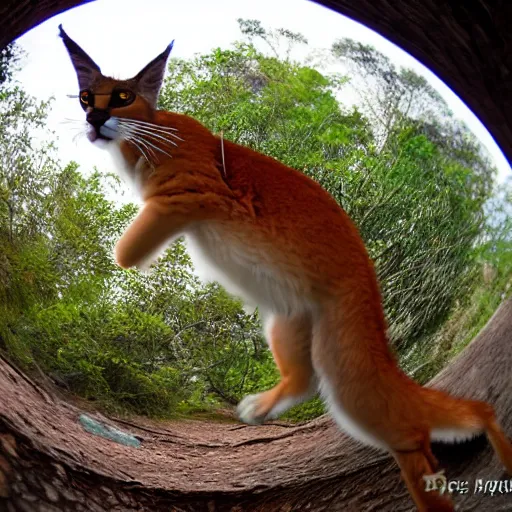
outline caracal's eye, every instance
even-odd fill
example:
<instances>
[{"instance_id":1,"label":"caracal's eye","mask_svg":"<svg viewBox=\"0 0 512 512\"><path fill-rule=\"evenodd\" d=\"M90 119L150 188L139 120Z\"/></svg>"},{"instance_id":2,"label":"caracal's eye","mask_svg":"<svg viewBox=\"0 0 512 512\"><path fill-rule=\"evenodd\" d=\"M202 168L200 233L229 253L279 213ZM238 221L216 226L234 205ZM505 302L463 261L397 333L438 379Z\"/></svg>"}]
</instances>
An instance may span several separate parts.
<instances>
[{"instance_id":1,"label":"caracal's eye","mask_svg":"<svg viewBox=\"0 0 512 512\"><path fill-rule=\"evenodd\" d=\"M117 108L129 105L135 100L135 95L132 91L123 89L115 90L112 93L109 106L112 108Z\"/></svg>"},{"instance_id":2,"label":"caracal's eye","mask_svg":"<svg viewBox=\"0 0 512 512\"><path fill-rule=\"evenodd\" d=\"M84 110L88 108L87 107L91 106L92 108L93 104L93 95L88 90L85 90L81 91L79 96L81 105Z\"/></svg>"}]
</instances>

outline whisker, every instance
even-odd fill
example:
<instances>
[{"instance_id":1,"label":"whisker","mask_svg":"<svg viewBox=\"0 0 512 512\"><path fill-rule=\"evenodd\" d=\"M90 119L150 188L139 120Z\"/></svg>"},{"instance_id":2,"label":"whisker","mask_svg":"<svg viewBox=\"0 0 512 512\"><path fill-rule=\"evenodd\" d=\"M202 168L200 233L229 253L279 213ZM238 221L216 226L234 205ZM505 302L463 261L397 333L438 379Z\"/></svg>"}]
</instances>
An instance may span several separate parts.
<instances>
[{"instance_id":1,"label":"whisker","mask_svg":"<svg viewBox=\"0 0 512 512\"><path fill-rule=\"evenodd\" d=\"M156 150L162 153L170 158L173 156L162 149L151 142L140 133L136 132L130 131L130 135L132 138L135 134L140 142L142 139L146 144L150 146Z\"/></svg>"},{"instance_id":2,"label":"whisker","mask_svg":"<svg viewBox=\"0 0 512 512\"><path fill-rule=\"evenodd\" d=\"M80 131L72 138L72 142L76 145L79 138L85 136L85 132L81 131Z\"/></svg>"},{"instance_id":3,"label":"whisker","mask_svg":"<svg viewBox=\"0 0 512 512\"><path fill-rule=\"evenodd\" d=\"M148 157L148 156L144 150L139 143L141 141L138 139L136 139L130 136L126 136L125 139L129 142L133 144L141 153L143 157L147 162L151 164L151 162Z\"/></svg>"},{"instance_id":4,"label":"whisker","mask_svg":"<svg viewBox=\"0 0 512 512\"><path fill-rule=\"evenodd\" d=\"M158 163L159 163L158 157L150 145L148 145L146 141L141 137L133 137L131 138L136 138L139 143L145 147L148 153L148 157L146 159L149 163L153 163L151 159L149 158L151 158L155 161L154 163Z\"/></svg>"},{"instance_id":5,"label":"whisker","mask_svg":"<svg viewBox=\"0 0 512 512\"><path fill-rule=\"evenodd\" d=\"M159 138L167 143L170 143L177 147L177 145L175 142L168 138L169 136L182 141L184 140L180 138L171 133L165 132L160 131L153 128L149 128L145 126L136 125L129 122L124 123L120 123L130 127L130 129L135 130L140 133L151 134L151 136L155 138Z\"/></svg>"},{"instance_id":6,"label":"whisker","mask_svg":"<svg viewBox=\"0 0 512 512\"><path fill-rule=\"evenodd\" d=\"M127 121L144 125L148 125L152 127L156 127L161 129L163 130L178 131L178 129L173 127L168 127L145 121L138 120L134 119L122 118L118 118L124 121Z\"/></svg>"},{"instance_id":7,"label":"whisker","mask_svg":"<svg viewBox=\"0 0 512 512\"><path fill-rule=\"evenodd\" d=\"M117 118L122 122L133 125L138 125L142 128L149 129L152 131L158 132L175 138L175 139L183 141L185 140L172 132L179 131L175 128L165 127L151 123L146 122L137 120L122 118Z\"/></svg>"},{"instance_id":8,"label":"whisker","mask_svg":"<svg viewBox=\"0 0 512 512\"><path fill-rule=\"evenodd\" d=\"M82 130L75 130L73 135L72 136L72 140L73 140L77 137L82 135L85 136L85 132Z\"/></svg>"},{"instance_id":9,"label":"whisker","mask_svg":"<svg viewBox=\"0 0 512 512\"><path fill-rule=\"evenodd\" d=\"M127 140L131 140L132 142L136 142L143 146L147 150L147 154L144 153L141 148L140 148L143 155L147 162L151 164L152 162L150 158L152 156L157 162L158 160L157 156L153 150L142 137L136 135L138 134L133 134L133 133L120 130L120 134Z\"/></svg>"},{"instance_id":10,"label":"whisker","mask_svg":"<svg viewBox=\"0 0 512 512\"><path fill-rule=\"evenodd\" d=\"M59 121L59 124L77 124L86 125L86 122L83 120L68 118L64 118L63 120Z\"/></svg>"},{"instance_id":11,"label":"whisker","mask_svg":"<svg viewBox=\"0 0 512 512\"><path fill-rule=\"evenodd\" d=\"M155 163L159 163L159 159L153 149L154 148L160 151L160 149L152 144L142 136L128 127L120 124L119 127L120 128L119 132L122 137L129 141L133 142L136 146L141 152L146 160L150 165L154 165L150 158L151 155L155 161ZM148 151L147 155L142 148L141 145Z\"/></svg>"},{"instance_id":12,"label":"whisker","mask_svg":"<svg viewBox=\"0 0 512 512\"><path fill-rule=\"evenodd\" d=\"M72 126L68 128L68 131L78 131L85 132L84 127L78 126Z\"/></svg>"},{"instance_id":13,"label":"whisker","mask_svg":"<svg viewBox=\"0 0 512 512\"><path fill-rule=\"evenodd\" d=\"M138 128L132 126L130 127L125 126L122 128L128 132L131 136L136 135L140 139L144 140L146 144L147 144L169 157L172 158L172 155L168 153L150 141L147 136L143 135L148 135L153 138L157 138L155 134L146 131L142 131ZM169 143L176 144L164 138L161 139L165 141L163 142Z\"/></svg>"},{"instance_id":14,"label":"whisker","mask_svg":"<svg viewBox=\"0 0 512 512\"><path fill-rule=\"evenodd\" d=\"M170 158L172 158L172 155L163 150L149 141L150 140L145 139L141 136L139 136L139 139L142 139L149 145L153 148L159 151Z\"/></svg>"},{"instance_id":15,"label":"whisker","mask_svg":"<svg viewBox=\"0 0 512 512\"><path fill-rule=\"evenodd\" d=\"M129 126L130 131L131 130L135 133L148 135L156 139L160 139L166 143L174 144L172 145L177 146L177 144L173 141L161 135L157 134L150 130L145 129L138 126Z\"/></svg>"}]
</instances>

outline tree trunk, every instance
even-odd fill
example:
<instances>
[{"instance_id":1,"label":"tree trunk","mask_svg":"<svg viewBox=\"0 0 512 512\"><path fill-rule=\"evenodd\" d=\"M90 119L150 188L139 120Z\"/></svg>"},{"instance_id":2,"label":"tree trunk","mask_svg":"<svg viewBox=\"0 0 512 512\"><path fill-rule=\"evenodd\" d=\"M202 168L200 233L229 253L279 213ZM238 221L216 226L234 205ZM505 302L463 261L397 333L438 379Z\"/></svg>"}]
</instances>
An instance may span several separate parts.
<instances>
[{"instance_id":1,"label":"tree trunk","mask_svg":"<svg viewBox=\"0 0 512 512\"><path fill-rule=\"evenodd\" d=\"M37 385L3 360L0 375L2 394L0 413L0 510L41 512L64 511L144 510L149 511L330 511L406 511L414 508L394 462L386 455L359 445L338 431L328 416L297 426L275 424L257 427L195 421L157 423L146 420L132 423L102 418L98 413L92 415L135 435L142 441L139 448L125 446L85 432L78 421L80 409ZM476 339L430 384L462 396L486 400L495 406L499 419L509 435L512 431L512 353L510 346L512 300L507 300L498 310ZM512 509L512 490L507 479L507 493L474 492L480 481L505 479L503 470L484 437L472 441L454 446L438 444L433 448L449 480L467 481L468 493L454 495L454 501L465 511L493 512Z\"/></svg>"},{"instance_id":2,"label":"tree trunk","mask_svg":"<svg viewBox=\"0 0 512 512\"><path fill-rule=\"evenodd\" d=\"M50 18L73 7L93 1L94 0L3 0L0 4L0 50L22 34Z\"/></svg>"}]
</instances>

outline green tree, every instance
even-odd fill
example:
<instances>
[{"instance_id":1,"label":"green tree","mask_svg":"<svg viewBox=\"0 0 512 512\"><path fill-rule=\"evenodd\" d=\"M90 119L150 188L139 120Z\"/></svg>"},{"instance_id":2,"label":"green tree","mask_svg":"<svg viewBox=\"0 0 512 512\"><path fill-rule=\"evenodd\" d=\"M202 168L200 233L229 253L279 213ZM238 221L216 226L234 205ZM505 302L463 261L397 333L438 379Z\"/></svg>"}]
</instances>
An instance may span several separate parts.
<instances>
[{"instance_id":1,"label":"green tree","mask_svg":"<svg viewBox=\"0 0 512 512\"><path fill-rule=\"evenodd\" d=\"M463 126L456 124L439 94L423 79L410 70L397 70L389 60L371 48L346 40L335 45L332 52L353 62L353 73L360 72L369 87L361 110L343 107L338 100L349 78L337 74L325 75L313 68L277 55L267 56L255 47L258 38L268 41L270 33L254 20L239 20L242 32L249 37L250 43L235 43L230 50L218 50L190 61L174 59L160 98L161 108L187 113L197 118L215 132L223 131L226 137L272 156L312 176L332 194L354 219L376 263L383 289L391 336L403 354L437 329L450 313L457 298L461 300L470 293L475 264L472 249L483 224L483 205L489 196L494 170ZM287 40L288 34L273 31L271 35ZM295 33L291 38L306 42Z\"/></svg>"},{"instance_id":2,"label":"green tree","mask_svg":"<svg viewBox=\"0 0 512 512\"><path fill-rule=\"evenodd\" d=\"M409 369L413 369L434 348L432 335L448 317L457 303L465 303L475 286L479 265L474 249L485 224L485 205L490 196L495 170L480 144L464 125L455 119L444 101L425 79L411 70L396 67L390 60L372 47L346 38L333 43L332 54L348 66L361 97L361 108L370 119L376 139L374 161L362 166L364 178L352 191L358 198L357 209L349 211L358 221L364 237L376 262L383 289L387 313L391 324L391 338L407 353Z\"/></svg>"},{"instance_id":3,"label":"green tree","mask_svg":"<svg viewBox=\"0 0 512 512\"><path fill-rule=\"evenodd\" d=\"M415 129L433 142L446 158L453 160L471 170L474 192L478 197L488 196L495 171L486 152L466 126L461 122L455 119L447 104L438 92L430 85L426 79L410 69L397 67L390 59L371 46L360 43L345 37L332 44L331 52L336 60L346 65L352 72L351 81L360 98L361 109L371 121L380 151L396 150L396 140L391 137L403 128L414 125ZM395 147L388 148L388 143Z\"/></svg>"},{"instance_id":4,"label":"green tree","mask_svg":"<svg viewBox=\"0 0 512 512\"><path fill-rule=\"evenodd\" d=\"M410 370L422 364L435 342L440 348L439 330L456 305L473 298L479 268L484 261L506 273L508 261L503 255L511 243L504 234L506 213L486 225L485 202L491 191L492 168L464 127L454 122L442 101L423 79L406 70L395 70L391 63L370 48L346 45L344 51L368 75L377 92L358 108L344 106L339 100L350 78L339 74L328 75L290 58L292 46L308 44L304 36L283 29L268 30L255 20L239 20L242 34L250 40L188 60L173 59L159 102L160 107L189 114L224 136L272 156L316 179L333 195L357 223L381 278L391 336ZM119 179L93 171L85 174L74 162L62 167L50 142L35 144L32 132L43 127L49 102L37 103L13 81L16 51L0 61L6 79L0 87L0 235L0 346L28 366L37 364L65 387L114 410L159 416L208 409L223 400L234 404L245 394L272 386L279 377L262 336L257 313L247 314L240 303L215 283L204 285L197 280L183 242L179 240L157 261L149 275L119 269L112 260L112 246L138 210L134 205L119 206L107 199L110 191L120 191ZM318 400L290 414L305 417L322 412ZM270 47L270 56L257 48L259 41ZM436 366L431 363L421 376L426 379ZM382 116L381 123L375 121L375 112ZM505 192L501 204L507 205Z\"/></svg>"},{"instance_id":5,"label":"green tree","mask_svg":"<svg viewBox=\"0 0 512 512\"><path fill-rule=\"evenodd\" d=\"M4 48L0 51L0 87L6 82L12 80L13 73L17 63L19 59L20 50L15 44L11 43Z\"/></svg>"},{"instance_id":6,"label":"green tree","mask_svg":"<svg viewBox=\"0 0 512 512\"><path fill-rule=\"evenodd\" d=\"M53 287L53 274L45 242L46 219L38 207L55 168L55 163L50 156L51 149L47 146L36 150L32 131L43 128L48 102L37 102L25 93L13 79L20 51L12 45L0 57L0 67L3 79L0 85L0 246L2 250L0 254L0 342L2 347L9 347L20 359L26 356L17 345L14 325L23 312L37 301L46 299L55 294Z\"/></svg>"}]
</instances>

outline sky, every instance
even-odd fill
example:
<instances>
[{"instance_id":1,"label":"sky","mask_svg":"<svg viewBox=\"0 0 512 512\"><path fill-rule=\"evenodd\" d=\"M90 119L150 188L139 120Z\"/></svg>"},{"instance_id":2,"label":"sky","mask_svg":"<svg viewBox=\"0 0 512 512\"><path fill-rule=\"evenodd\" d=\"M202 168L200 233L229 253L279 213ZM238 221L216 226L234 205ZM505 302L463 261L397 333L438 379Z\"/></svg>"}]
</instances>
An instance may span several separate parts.
<instances>
[{"instance_id":1,"label":"sky","mask_svg":"<svg viewBox=\"0 0 512 512\"><path fill-rule=\"evenodd\" d=\"M97 0L61 14L43 23L21 37L17 41L27 54L17 78L28 93L42 100L55 96L47 126L56 133L59 158L65 163L71 159L88 169L95 166L104 171L114 170L112 161L108 153L95 147L84 137L74 138L83 126L66 120L84 121L84 114L77 99L70 99L66 95L78 93L76 74L59 35L58 26L61 22L68 35L82 47L100 67L104 74L120 78L128 78L134 75L163 50L173 38L175 42L171 57L189 58L198 53L205 53L216 47L228 48L232 42L241 39L237 18L259 19L266 28L283 28L302 33L310 43L303 52L319 48L329 48L337 38L348 37L374 46L399 66L411 68L426 78L444 98L456 117L461 118L488 150L498 170L498 178L501 182L512 173L505 158L489 133L476 117L454 93L436 76L411 56L381 36L359 23L315 3L305 0L202 0L187 1L169 0ZM306 56L298 50L292 57Z\"/></svg>"}]
</instances>

